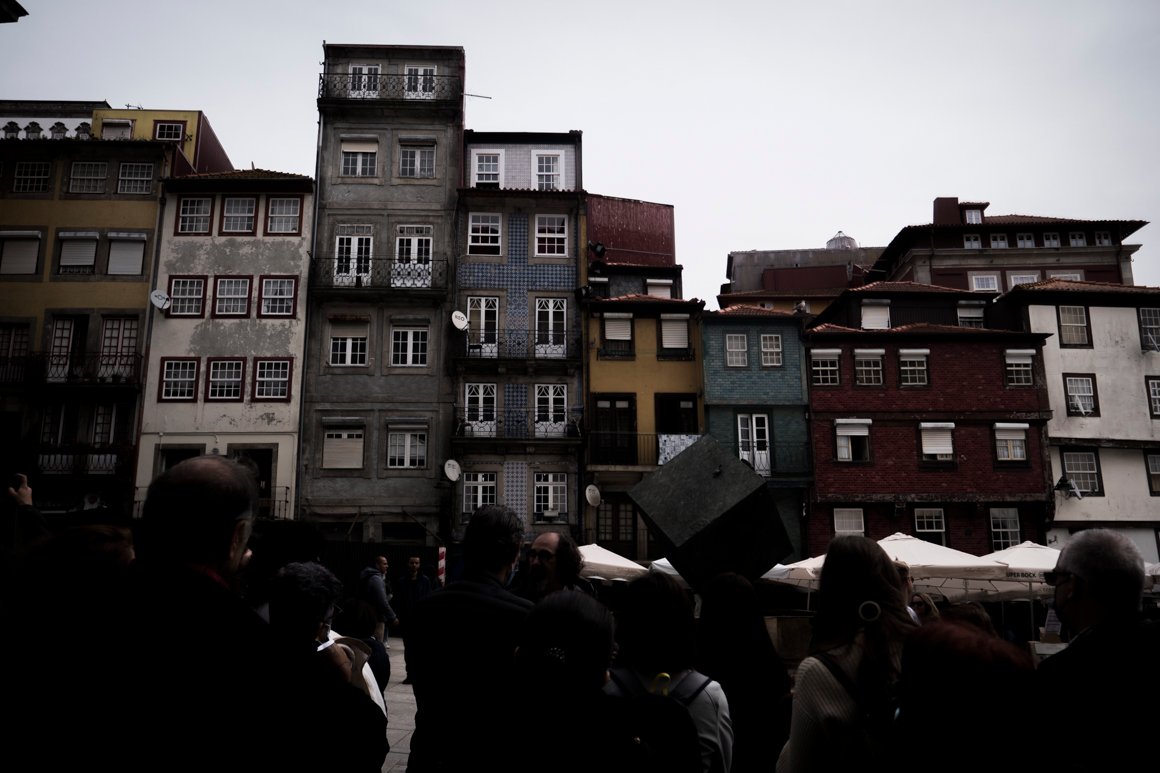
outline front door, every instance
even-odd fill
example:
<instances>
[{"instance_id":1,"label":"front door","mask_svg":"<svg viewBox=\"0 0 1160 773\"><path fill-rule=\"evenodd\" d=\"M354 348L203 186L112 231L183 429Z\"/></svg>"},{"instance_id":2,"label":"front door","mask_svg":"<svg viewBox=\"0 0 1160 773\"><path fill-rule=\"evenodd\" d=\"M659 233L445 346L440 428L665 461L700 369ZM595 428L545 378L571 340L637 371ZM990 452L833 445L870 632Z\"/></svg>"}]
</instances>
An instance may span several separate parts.
<instances>
[{"instance_id":1,"label":"front door","mask_svg":"<svg viewBox=\"0 0 1160 773\"><path fill-rule=\"evenodd\" d=\"M737 434L739 457L750 465L759 475L768 476L771 470L770 462L769 429L768 416L764 414L738 414Z\"/></svg>"},{"instance_id":2,"label":"front door","mask_svg":"<svg viewBox=\"0 0 1160 773\"><path fill-rule=\"evenodd\" d=\"M595 401L594 424L592 434L592 463L597 464L631 465L637 463L637 445L635 395L597 395Z\"/></svg>"},{"instance_id":3,"label":"front door","mask_svg":"<svg viewBox=\"0 0 1160 773\"><path fill-rule=\"evenodd\" d=\"M537 299L536 333L535 354L536 358L562 358L566 356L565 332L566 299Z\"/></svg>"}]
</instances>

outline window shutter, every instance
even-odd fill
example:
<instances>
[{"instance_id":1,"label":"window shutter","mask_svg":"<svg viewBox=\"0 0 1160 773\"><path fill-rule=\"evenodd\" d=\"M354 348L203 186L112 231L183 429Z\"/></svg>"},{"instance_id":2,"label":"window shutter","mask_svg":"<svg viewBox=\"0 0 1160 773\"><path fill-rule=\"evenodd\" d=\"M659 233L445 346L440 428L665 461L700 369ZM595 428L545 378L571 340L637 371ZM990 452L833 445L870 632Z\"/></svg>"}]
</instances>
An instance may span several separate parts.
<instances>
[{"instance_id":1,"label":"window shutter","mask_svg":"<svg viewBox=\"0 0 1160 773\"><path fill-rule=\"evenodd\" d=\"M145 245L143 241L113 240L110 244L110 252L108 270L109 275L138 275L142 273L143 258Z\"/></svg>"},{"instance_id":2,"label":"window shutter","mask_svg":"<svg viewBox=\"0 0 1160 773\"><path fill-rule=\"evenodd\" d=\"M605 338L608 340L629 341L632 337L632 318L610 318L606 316L604 321L605 323Z\"/></svg>"},{"instance_id":3,"label":"window shutter","mask_svg":"<svg viewBox=\"0 0 1160 773\"><path fill-rule=\"evenodd\" d=\"M672 298L672 284L669 282L656 282L650 281L646 283L647 295L654 297L667 298Z\"/></svg>"},{"instance_id":4,"label":"window shutter","mask_svg":"<svg viewBox=\"0 0 1160 773\"><path fill-rule=\"evenodd\" d=\"M374 141L342 141L341 148L343 152L372 153L376 153L378 149L378 143Z\"/></svg>"},{"instance_id":5,"label":"window shutter","mask_svg":"<svg viewBox=\"0 0 1160 773\"><path fill-rule=\"evenodd\" d=\"M343 438L325 438L323 452L323 467L330 469L360 469L363 465L363 437L361 431L356 438L349 436L356 433L342 432Z\"/></svg>"},{"instance_id":6,"label":"window shutter","mask_svg":"<svg viewBox=\"0 0 1160 773\"><path fill-rule=\"evenodd\" d=\"M953 454L952 426L926 427L921 427L922 443L923 454L936 454L940 455Z\"/></svg>"},{"instance_id":7,"label":"window shutter","mask_svg":"<svg viewBox=\"0 0 1160 773\"><path fill-rule=\"evenodd\" d=\"M662 348L670 349L683 349L688 348L689 344L688 329L688 322L684 319L661 319L662 343Z\"/></svg>"},{"instance_id":8,"label":"window shutter","mask_svg":"<svg viewBox=\"0 0 1160 773\"><path fill-rule=\"evenodd\" d=\"M330 322L330 335L335 338L356 337L366 337L368 334L369 324L364 322Z\"/></svg>"},{"instance_id":9,"label":"window shutter","mask_svg":"<svg viewBox=\"0 0 1160 773\"><path fill-rule=\"evenodd\" d=\"M996 440L1004 441L1013 440L1025 440L1029 424L1010 424L996 423L994 426L995 436Z\"/></svg>"},{"instance_id":10,"label":"window shutter","mask_svg":"<svg viewBox=\"0 0 1160 773\"><path fill-rule=\"evenodd\" d=\"M863 304L862 309L862 329L888 329L890 326L890 307L887 305L873 305Z\"/></svg>"},{"instance_id":11,"label":"window shutter","mask_svg":"<svg viewBox=\"0 0 1160 773\"><path fill-rule=\"evenodd\" d=\"M2 243L2 254L0 254L0 274L32 274L36 272L37 257L39 250L39 241L31 239L21 239L17 240L7 240Z\"/></svg>"},{"instance_id":12,"label":"window shutter","mask_svg":"<svg viewBox=\"0 0 1160 773\"><path fill-rule=\"evenodd\" d=\"M841 436L868 436L869 432L869 424L840 424L836 426L836 435Z\"/></svg>"},{"instance_id":13,"label":"window shutter","mask_svg":"<svg viewBox=\"0 0 1160 773\"><path fill-rule=\"evenodd\" d=\"M1009 364L1031 364L1034 353L1034 350L1005 350L1005 362Z\"/></svg>"},{"instance_id":14,"label":"window shutter","mask_svg":"<svg viewBox=\"0 0 1160 773\"><path fill-rule=\"evenodd\" d=\"M62 241L61 259L60 264L62 268L68 266L94 266L97 241L82 239Z\"/></svg>"}]
</instances>

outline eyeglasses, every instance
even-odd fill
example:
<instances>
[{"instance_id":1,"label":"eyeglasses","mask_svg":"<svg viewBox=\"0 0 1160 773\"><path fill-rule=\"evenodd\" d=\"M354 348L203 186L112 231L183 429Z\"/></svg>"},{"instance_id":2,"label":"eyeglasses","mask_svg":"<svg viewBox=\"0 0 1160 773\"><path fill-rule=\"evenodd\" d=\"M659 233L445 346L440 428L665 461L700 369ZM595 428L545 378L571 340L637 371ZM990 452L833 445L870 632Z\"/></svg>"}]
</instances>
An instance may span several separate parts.
<instances>
[{"instance_id":1,"label":"eyeglasses","mask_svg":"<svg viewBox=\"0 0 1160 773\"><path fill-rule=\"evenodd\" d=\"M1059 570L1044 571L1044 582L1048 585L1053 587L1058 585L1068 578L1074 576L1074 574L1070 572Z\"/></svg>"},{"instance_id":2,"label":"eyeglasses","mask_svg":"<svg viewBox=\"0 0 1160 773\"><path fill-rule=\"evenodd\" d=\"M550 551L541 549L542 550L529 550L528 555L529 562L533 559L537 559L541 562L547 562L555 557L555 553Z\"/></svg>"}]
</instances>

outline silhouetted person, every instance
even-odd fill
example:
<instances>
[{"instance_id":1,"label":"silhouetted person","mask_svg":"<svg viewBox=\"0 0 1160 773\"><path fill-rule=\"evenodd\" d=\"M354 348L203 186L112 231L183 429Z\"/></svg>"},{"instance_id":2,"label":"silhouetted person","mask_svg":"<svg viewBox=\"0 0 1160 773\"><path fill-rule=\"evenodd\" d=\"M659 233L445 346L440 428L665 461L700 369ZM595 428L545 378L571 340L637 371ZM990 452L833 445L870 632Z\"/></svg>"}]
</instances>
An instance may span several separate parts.
<instances>
[{"instance_id":1,"label":"silhouetted person","mask_svg":"<svg viewBox=\"0 0 1160 773\"><path fill-rule=\"evenodd\" d=\"M537 536L528 550L528 569L522 580L519 594L535 603L551 592L569 588L595 595L592 585L580 575L583 565L583 558L578 546L570 535L550 530Z\"/></svg>"},{"instance_id":2,"label":"silhouetted person","mask_svg":"<svg viewBox=\"0 0 1160 773\"><path fill-rule=\"evenodd\" d=\"M404 644L404 656L405 668L410 656L407 646L409 639L408 621L418 601L431 593L434 589L431 579L421 571L421 559L419 555L408 556L407 572L397 578L394 585L395 593L391 601L396 615L396 625ZM411 683L409 668L407 666L407 674L403 681L404 685Z\"/></svg>"}]
</instances>

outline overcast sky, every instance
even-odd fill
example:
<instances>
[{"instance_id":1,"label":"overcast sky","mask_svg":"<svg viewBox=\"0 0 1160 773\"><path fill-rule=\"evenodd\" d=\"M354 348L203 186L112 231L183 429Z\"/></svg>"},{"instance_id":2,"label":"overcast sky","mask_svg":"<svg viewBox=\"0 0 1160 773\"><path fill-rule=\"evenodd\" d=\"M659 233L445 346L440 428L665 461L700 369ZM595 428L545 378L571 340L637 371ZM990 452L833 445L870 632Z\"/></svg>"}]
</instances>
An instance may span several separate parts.
<instances>
[{"instance_id":1,"label":"overcast sky","mask_svg":"<svg viewBox=\"0 0 1160 773\"><path fill-rule=\"evenodd\" d=\"M19 0L30 15L0 27L0 99L107 100L112 106L204 110L235 165L314 175L317 85L324 43L461 45L466 51L467 85L466 127L482 131L584 131L584 185L590 192L675 205L678 262L685 267L685 297L701 297L714 309L729 250L819 248L840 229L864 246L885 245L904 225L929 223L935 196L992 202L988 213L1160 221L1160 3L1153 0L945 0L714 0L590 0L580 3L545 0L348 0L331 4L302 0L202 0L193 4L132 0ZM1135 282L1160 287L1160 224L1136 233Z\"/></svg>"}]
</instances>

